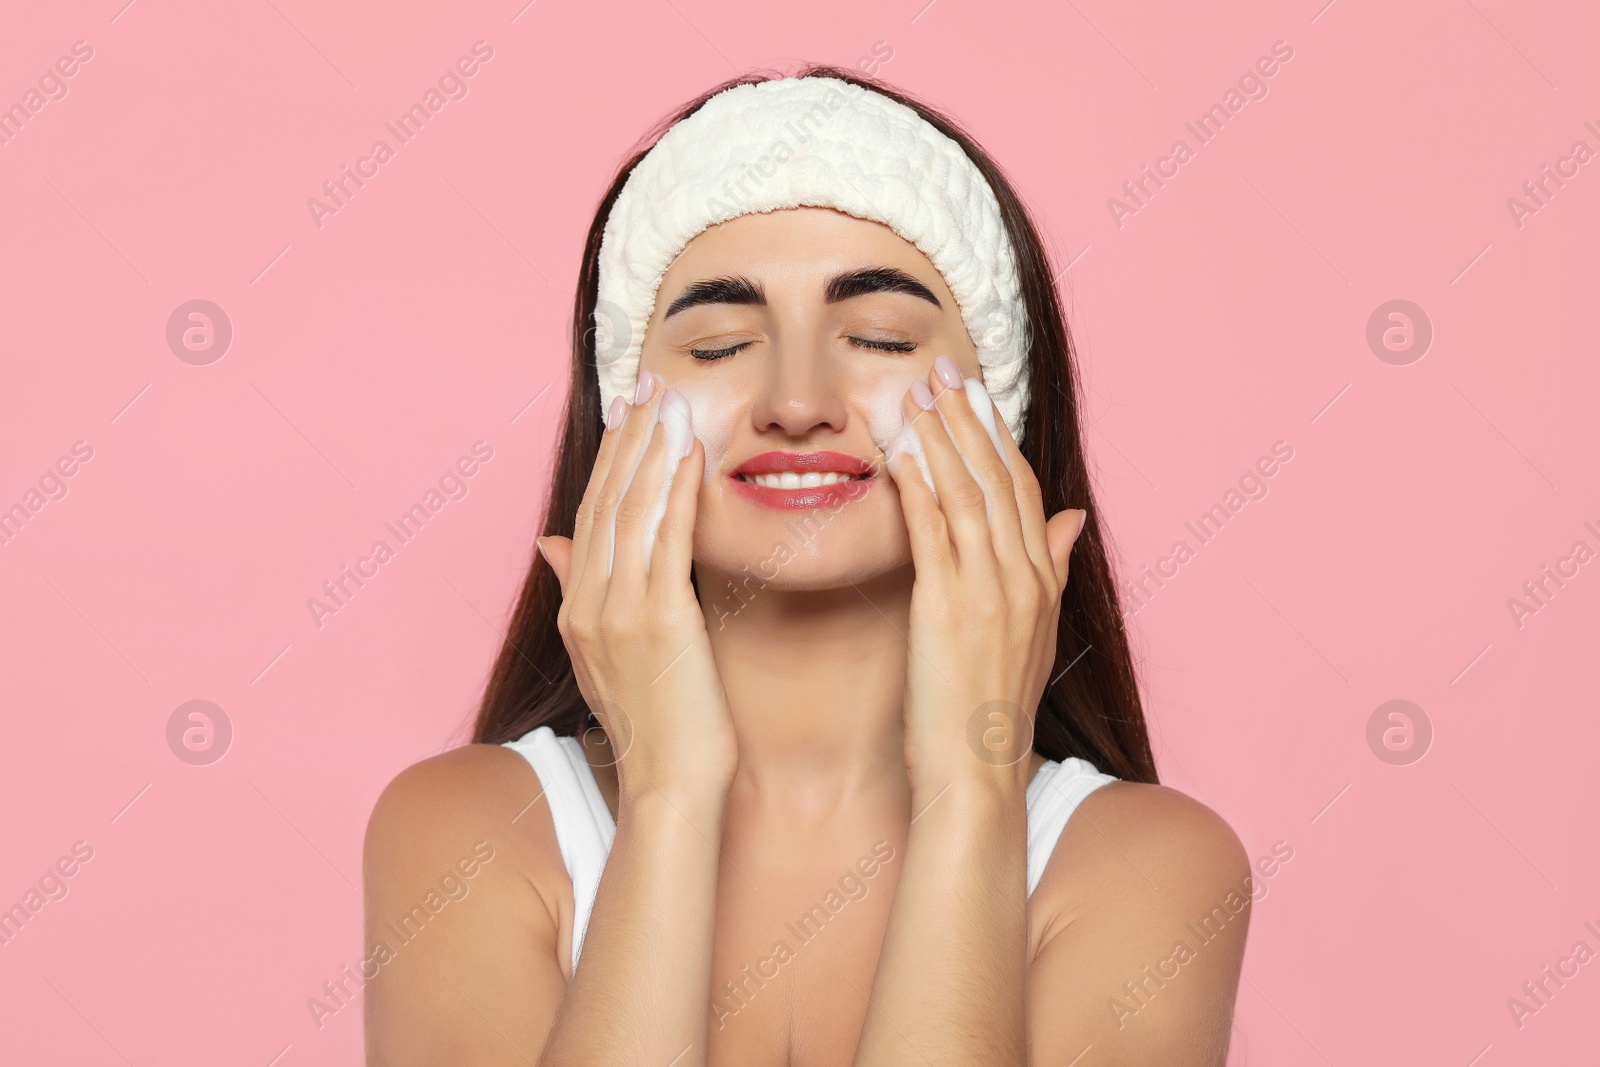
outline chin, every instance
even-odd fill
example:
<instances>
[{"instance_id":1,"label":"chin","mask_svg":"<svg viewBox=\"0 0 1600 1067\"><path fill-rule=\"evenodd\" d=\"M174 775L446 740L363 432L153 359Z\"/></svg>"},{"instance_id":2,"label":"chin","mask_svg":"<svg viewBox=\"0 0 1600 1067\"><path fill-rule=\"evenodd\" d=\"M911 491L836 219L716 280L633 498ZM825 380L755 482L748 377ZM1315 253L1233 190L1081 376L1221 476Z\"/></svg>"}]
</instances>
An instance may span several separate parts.
<instances>
[{"instance_id":1,"label":"chin","mask_svg":"<svg viewBox=\"0 0 1600 1067\"><path fill-rule=\"evenodd\" d=\"M694 556L702 595L731 597L765 589L796 592L851 588L910 564L912 558L908 536L900 513L878 515L876 509L847 507L831 513L826 510L740 514L734 518L702 513L701 527L697 532Z\"/></svg>"}]
</instances>

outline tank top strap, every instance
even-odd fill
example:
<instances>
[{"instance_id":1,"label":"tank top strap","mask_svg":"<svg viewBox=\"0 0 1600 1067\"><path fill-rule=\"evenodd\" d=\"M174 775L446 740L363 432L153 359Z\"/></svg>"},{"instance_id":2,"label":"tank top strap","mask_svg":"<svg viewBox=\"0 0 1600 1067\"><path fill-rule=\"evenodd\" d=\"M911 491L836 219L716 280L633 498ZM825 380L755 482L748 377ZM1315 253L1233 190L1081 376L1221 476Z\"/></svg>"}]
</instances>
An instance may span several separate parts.
<instances>
[{"instance_id":1,"label":"tank top strap","mask_svg":"<svg viewBox=\"0 0 1600 1067\"><path fill-rule=\"evenodd\" d=\"M552 817L560 852L572 882L574 907L570 970L575 973L582 944L616 828L581 745L575 737L557 735L549 726L542 726L505 745L526 757L539 779Z\"/></svg>"},{"instance_id":2,"label":"tank top strap","mask_svg":"<svg viewBox=\"0 0 1600 1067\"><path fill-rule=\"evenodd\" d=\"M1042 763L1026 789L1027 825L1027 891L1030 897L1041 880L1049 860L1069 818L1084 798L1103 785L1118 780L1113 776L1099 772L1093 764L1080 758L1070 757L1063 761L1048 760Z\"/></svg>"}]
</instances>

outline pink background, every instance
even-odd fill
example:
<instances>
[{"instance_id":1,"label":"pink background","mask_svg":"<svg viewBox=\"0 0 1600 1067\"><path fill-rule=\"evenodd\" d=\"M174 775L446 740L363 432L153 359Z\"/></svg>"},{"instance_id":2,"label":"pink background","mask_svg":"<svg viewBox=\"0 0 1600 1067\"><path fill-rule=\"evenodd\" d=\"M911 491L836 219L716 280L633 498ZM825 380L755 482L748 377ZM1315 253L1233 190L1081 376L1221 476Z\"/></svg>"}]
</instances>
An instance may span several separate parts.
<instances>
[{"instance_id":1,"label":"pink background","mask_svg":"<svg viewBox=\"0 0 1600 1067\"><path fill-rule=\"evenodd\" d=\"M80 839L95 855L0 953L0 1062L298 1065L359 1061L359 1004L316 1026L305 1002L359 954L361 835L375 795L399 768L462 740L531 548L567 367L566 328L582 237L603 187L627 148L668 108L740 70L893 53L881 76L954 112L1013 175L1048 237L1084 360L1093 463L1125 577L1154 562L1278 440L1294 458L1132 618L1162 777L1226 815L1254 857L1294 847L1253 914L1233 1064L1554 1064L1595 1057L1600 962L1591 962L1519 1029L1506 1001L1600 925L1594 656L1600 621L1600 562L1590 562L1520 628L1506 602L1600 524L1594 337L1600 161L1590 162L1519 228L1506 202L1581 139L1600 152L1600 19L1592 5L1478 0L1202 5L981 5L959 0L771 6L713 2L384 4L96 2L11 7L0 40L0 105L17 100L79 39L95 54L0 152L5 254L0 260L0 507L10 507L81 439L94 455L0 552L6 734L0 754L0 905L10 906ZM319 630L305 604L480 439L495 450L469 487ZM319 229L305 204L480 38L495 54L431 123ZM1215 139L1119 228L1106 202L1168 147L1279 39L1295 53ZM195 367L167 348L167 318L193 298L220 304L236 332L224 359ZM167 747L168 716L194 698L220 704L236 732L224 759L193 767ZM1393 298L1420 304L1436 334L1420 361L1391 366L1367 347L1368 316ZM1392 698L1422 707L1435 736L1421 761L1391 766L1368 748L1367 719Z\"/></svg>"}]
</instances>

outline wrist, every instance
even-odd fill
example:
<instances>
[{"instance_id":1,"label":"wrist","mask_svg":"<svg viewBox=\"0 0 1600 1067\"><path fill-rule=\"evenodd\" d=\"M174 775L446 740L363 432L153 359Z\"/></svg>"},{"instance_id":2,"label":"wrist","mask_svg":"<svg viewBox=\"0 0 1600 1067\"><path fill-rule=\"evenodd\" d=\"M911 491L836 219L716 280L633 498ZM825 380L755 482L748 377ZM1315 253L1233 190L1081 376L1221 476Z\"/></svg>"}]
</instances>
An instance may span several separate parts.
<instances>
[{"instance_id":1,"label":"wrist","mask_svg":"<svg viewBox=\"0 0 1600 1067\"><path fill-rule=\"evenodd\" d=\"M676 810L695 821L707 817L720 818L731 786L732 772L714 768L690 769L681 768L673 773L649 773L640 768L629 774L619 763L618 788L619 821L623 809L658 808L669 811Z\"/></svg>"},{"instance_id":2,"label":"wrist","mask_svg":"<svg viewBox=\"0 0 1600 1067\"><path fill-rule=\"evenodd\" d=\"M1026 781L1014 768L974 767L967 761L957 761L950 765L913 771L910 775L912 790L912 812L914 819L942 809L947 817L954 817L963 822L990 823L1020 815L1026 817Z\"/></svg>"},{"instance_id":3,"label":"wrist","mask_svg":"<svg viewBox=\"0 0 1600 1067\"><path fill-rule=\"evenodd\" d=\"M919 726L908 711L905 750L907 770L915 787L930 784L935 792L949 782L969 783L972 787L1025 792L1033 765L1033 722L1016 703L993 699L959 720L947 709L937 722Z\"/></svg>"},{"instance_id":4,"label":"wrist","mask_svg":"<svg viewBox=\"0 0 1600 1067\"><path fill-rule=\"evenodd\" d=\"M907 773L914 791L926 791L929 797L952 782L967 791L989 790L1001 795L1024 794L1031 777L1033 753L1029 744L1031 733L1007 736L1005 747L996 747L990 743L992 731L983 734L969 727L964 737L948 737L943 744L935 745L925 738L908 739L905 749Z\"/></svg>"}]
</instances>

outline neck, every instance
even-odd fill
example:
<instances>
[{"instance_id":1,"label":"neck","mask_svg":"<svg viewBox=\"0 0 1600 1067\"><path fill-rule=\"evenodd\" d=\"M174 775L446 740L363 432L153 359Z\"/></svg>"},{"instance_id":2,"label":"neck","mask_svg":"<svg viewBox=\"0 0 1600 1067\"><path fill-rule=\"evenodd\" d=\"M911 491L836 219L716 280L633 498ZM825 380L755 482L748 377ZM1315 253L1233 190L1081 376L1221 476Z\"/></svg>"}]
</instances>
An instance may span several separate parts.
<instances>
[{"instance_id":1,"label":"neck","mask_svg":"<svg viewBox=\"0 0 1600 1067\"><path fill-rule=\"evenodd\" d=\"M822 813L858 795L908 792L903 745L903 698L909 648L907 638L913 571L909 564L871 579L833 589L794 591L756 585L740 586L741 598L731 603L713 593L702 598L710 644L726 692L739 746L737 787ZM696 580L703 591L723 590L739 577L720 574L696 564Z\"/></svg>"}]
</instances>

